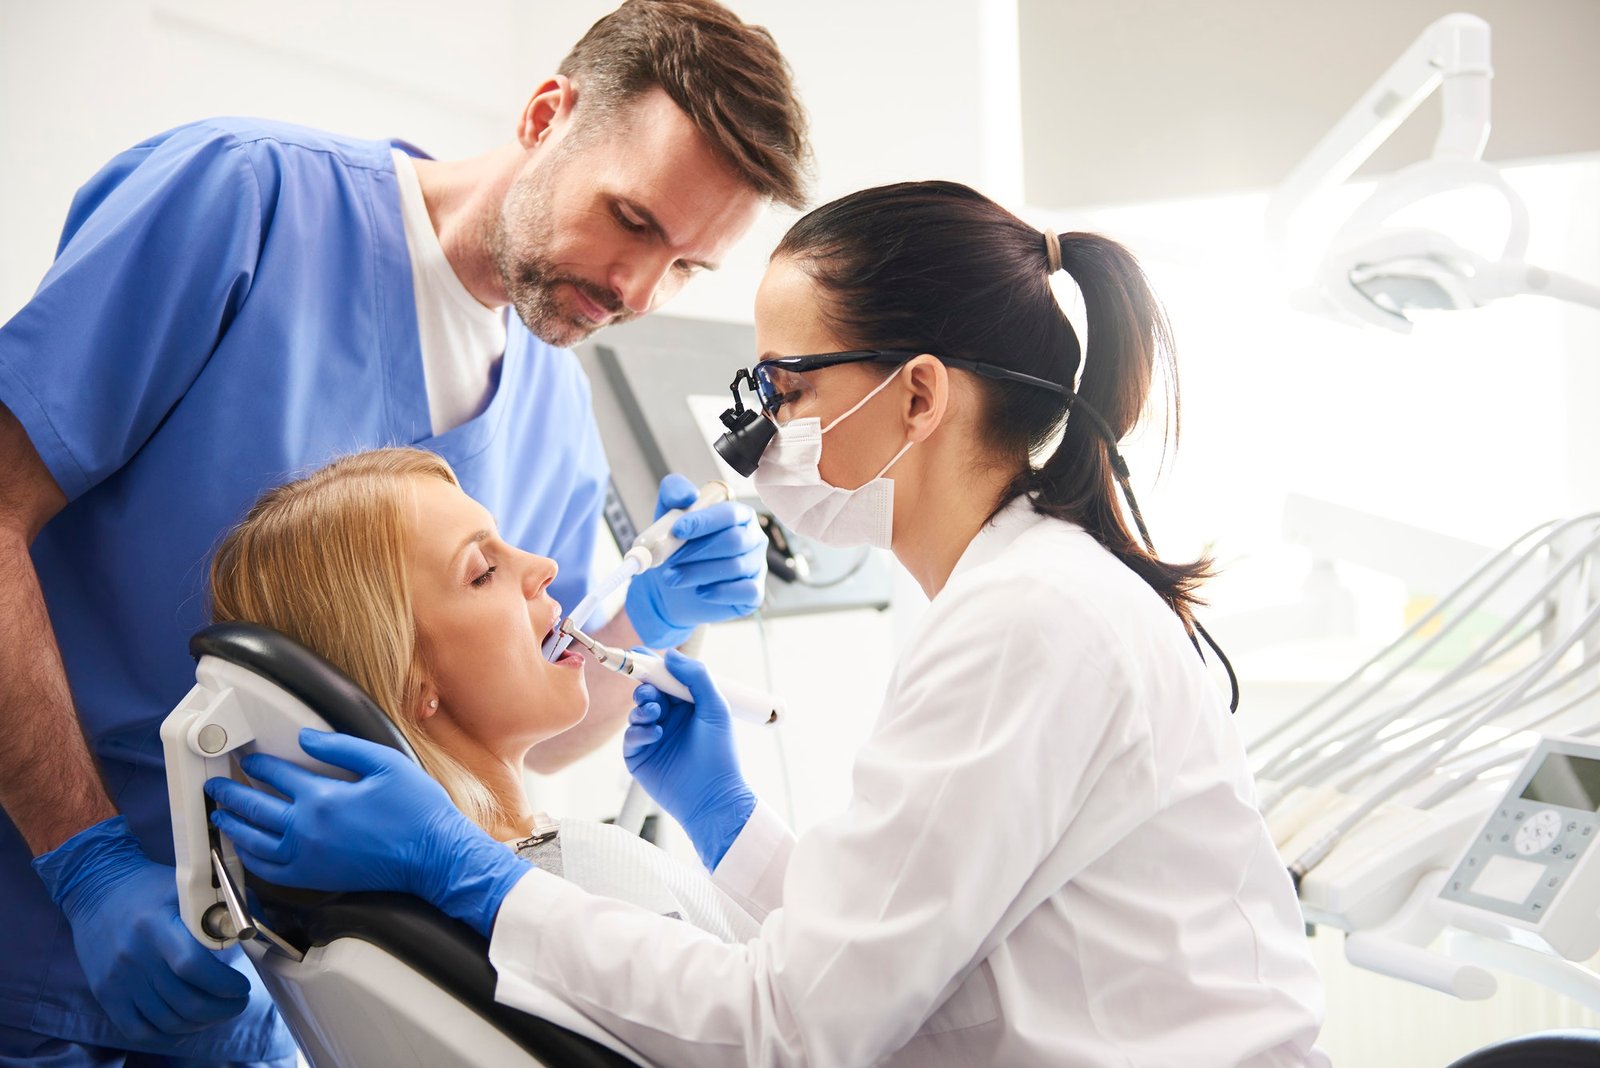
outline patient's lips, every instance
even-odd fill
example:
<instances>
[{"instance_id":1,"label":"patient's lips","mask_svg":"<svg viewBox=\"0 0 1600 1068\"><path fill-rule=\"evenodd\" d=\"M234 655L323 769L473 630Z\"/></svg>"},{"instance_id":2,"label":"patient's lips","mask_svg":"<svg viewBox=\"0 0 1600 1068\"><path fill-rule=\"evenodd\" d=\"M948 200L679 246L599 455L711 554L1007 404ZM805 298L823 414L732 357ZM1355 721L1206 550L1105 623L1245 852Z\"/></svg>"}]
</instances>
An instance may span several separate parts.
<instances>
[{"instance_id":1,"label":"patient's lips","mask_svg":"<svg viewBox=\"0 0 1600 1068\"><path fill-rule=\"evenodd\" d=\"M541 645L547 641L555 631L559 625L562 617L562 611L559 604L553 604L548 625L546 629L540 636Z\"/></svg>"}]
</instances>

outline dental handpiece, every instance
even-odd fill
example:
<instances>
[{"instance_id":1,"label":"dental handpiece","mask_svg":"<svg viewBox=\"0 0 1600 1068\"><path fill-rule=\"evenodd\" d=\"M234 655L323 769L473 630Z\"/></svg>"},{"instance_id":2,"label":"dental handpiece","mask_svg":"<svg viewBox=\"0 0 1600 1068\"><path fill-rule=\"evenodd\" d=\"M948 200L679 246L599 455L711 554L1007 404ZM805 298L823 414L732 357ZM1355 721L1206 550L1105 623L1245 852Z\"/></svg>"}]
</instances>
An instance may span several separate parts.
<instances>
[{"instance_id":1,"label":"dental handpiece","mask_svg":"<svg viewBox=\"0 0 1600 1068\"><path fill-rule=\"evenodd\" d=\"M701 486L694 501L687 508L669 510L636 536L620 564L586 596L579 603L568 616L577 628L584 626L603 600L619 589L634 576L661 565L683 544L683 539L672 536L671 531L677 519L687 512L732 499L731 488L722 480L711 480ZM565 651L572 639L570 634L559 631L550 635L542 649L546 659L553 662Z\"/></svg>"},{"instance_id":2,"label":"dental handpiece","mask_svg":"<svg viewBox=\"0 0 1600 1068\"><path fill-rule=\"evenodd\" d=\"M672 536L671 531L677 519L687 512L694 511L732 499L731 489L725 481L711 480L700 486L696 498L687 508L669 510L636 536L628 551L623 560L638 562L634 575L661 565L683 544L683 539Z\"/></svg>"},{"instance_id":3,"label":"dental handpiece","mask_svg":"<svg viewBox=\"0 0 1600 1068\"><path fill-rule=\"evenodd\" d=\"M569 618L561 623L561 632L578 643L602 666L643 683L648 683L664 693L691 703L694 699L688 688L671 674L663 660L650 654L610 647L593 639L574 626ZM746 722L758 725L775 725L785 713L784 703L773 695L737 683L714 680L718 690L728 702L731 715Z\"/></svg>"}]
</instances>

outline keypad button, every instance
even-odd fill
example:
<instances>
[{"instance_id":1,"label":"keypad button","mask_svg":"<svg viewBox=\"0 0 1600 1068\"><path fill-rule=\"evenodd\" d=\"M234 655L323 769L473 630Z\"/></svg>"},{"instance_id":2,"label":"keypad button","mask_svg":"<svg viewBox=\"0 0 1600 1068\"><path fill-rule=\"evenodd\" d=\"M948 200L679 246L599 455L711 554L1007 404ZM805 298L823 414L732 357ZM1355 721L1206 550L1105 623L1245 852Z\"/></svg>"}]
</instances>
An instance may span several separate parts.
<instances>
[{"instance_id":1,"label":"keypad button","mask_svg":"<svg viewBox=\"0 0 1600 1068\"><path fill-rule=\"evenodd\" d=\"M1559 876L1555 877L1551 877L1547 882L1547 887L1556 887L1559 881Z\"/></svg>"},{"instance_id":2,"label":"keypad button","mask_svg":"<svg viewBox=\"0 0 1600 1068\"><path fill-rule=\"evenodd\" d=\"M1469 857L1467 861L1467 866L1472 867L1476 867L1477 863L1477 857Z\"/></svg>"},{"instance_id":3,"label":"keypad button","mask_svg":"<svg viewBox=\"0 0 1600 1068\"><path fill-rule=\"evenodd\" d=\"M1565 855L1564 859L1569 860L1575 859L1577 855L1576 851L1568 851Z\"/></svg>"},{"instance_id":4,"label":"keypad button","mask_svg":"<svg viewBox=\"0 0 1600 1068\"><path fill-rule=\"evenodd\" d=\"M1509 842L1510 838L1510 834L1502 834L1500 837L1500 842L1505 843Z\"/></svg>"},{"instance_id":5,"label":"keypad button","mask_svg":"<svg viewBox=\"0 0 1600 1068\"><path fill-rule=\"evenodd\" d=\"M1577 829L1578 825L1576 821L1570 821L1567 825L1566 829L1569 833Z\"/></svg>"},{"instance_id":6,"label":"keypad button","mask_svg":"<svg viewBox=\"0 0 1600 1068\"><path fill-rule=\"evenodd\" d=\"M1515 820L1520 821L1524 819L1526 815L1526 811L1518 811L1515 816Z\"/></svg>"},{"instance_id":7,"label":"keypad button","mask_svg":"<svg viewBox=\"0 0 1600 1068\"><path fill-rule=\"evenodd\" d=\"M1550 851L1552 855L1559 855L1563 852L1564 848L1563 844L1557 843L1551 847Z\"/></svg>"},{"instance_id":8,"label":"keypad button","mask_svg":"<svg viewBox=\"0 0 1600 1068\"><path fill-rule=\"evenodd\" d=\"M1593 825L1585 825L1581 831L1581 836L1588 837L1591 835L1593 829Z\"/></svg>"}]
</instances>

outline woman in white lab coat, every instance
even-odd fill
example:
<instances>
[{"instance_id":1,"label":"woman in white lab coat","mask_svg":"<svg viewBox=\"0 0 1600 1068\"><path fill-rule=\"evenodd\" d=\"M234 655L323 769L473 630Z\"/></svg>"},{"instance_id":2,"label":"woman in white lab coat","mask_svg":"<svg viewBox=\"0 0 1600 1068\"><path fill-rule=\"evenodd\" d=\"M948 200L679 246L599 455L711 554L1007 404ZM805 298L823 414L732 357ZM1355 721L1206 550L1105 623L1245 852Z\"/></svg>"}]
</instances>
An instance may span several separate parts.
<instances>
[{"instance_id":1,"label":"woman in white lab coat","mask_svg":"<svg viewBox=\"0 0 1600 1068\"><path fill-rule=\"evenodd\" d=\"M1041 233L962 185L918 182L865 191L824 206L799 221L776 250L757 298L758 396L777 431L753 477L766 503L790 526L823 542L888 546L932 600L891 679L870 737L857 756L849 807L796 839L742 782L722 705L698 663L670 659L698 700L684 705L642 686L625 745L633 773L689 832L717 883L763 923L755 939L736 945L479 850L471 827L444 817L426 779L376 750L347 760L359 781L299 783L281 809L236 812L256 824L240 855L269 878L337 889L410 889L489 934L500 1000L516 1005L530 988L550 990L658 1064L1291 1066L1327 1063L1314 1047L1322 1001L1292 887L1257 810L1244 754L1194 636L1195 591L1207 565L1163 562L1136 535L1137 513L1120 502L1118 441L1144 413L1153 372L1169 358L1165 321L1135 261L1120 245L1095 235ZM1051 289L1054 272L1081 291L1084 314L1075 329ZM818 647L816 663L879 652Z\"/></svg>"}]
</instances>

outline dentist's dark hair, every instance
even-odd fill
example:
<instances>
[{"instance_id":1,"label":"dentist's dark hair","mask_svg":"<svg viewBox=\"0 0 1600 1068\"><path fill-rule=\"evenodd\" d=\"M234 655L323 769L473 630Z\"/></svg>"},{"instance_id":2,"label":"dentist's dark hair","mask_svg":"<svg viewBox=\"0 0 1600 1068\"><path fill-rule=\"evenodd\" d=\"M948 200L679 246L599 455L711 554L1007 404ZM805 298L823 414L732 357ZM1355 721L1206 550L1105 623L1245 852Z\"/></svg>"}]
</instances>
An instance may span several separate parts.
<instances>
[{"instance_id":1,"label":"dentist's dark hair","mask_svg":"<svg viewBox=\"0 0 1600 1068\"><path fill-rule=\"evenodd\" d=\"M825 204L797 221L773 252L773 259L790 259L826 293L823 315L846 347L868 349L908 349L987 363L1061 384L1070 392L1082 360L1078 338L1050 288L1045 235L963 184L917 181L868 189ZM1135 258L1119 243L1093 233L1068 233L1059 236L1061 264L1083 292L1090 338L1076 411L1059 395L1028 385L973 376L985 399L980 428L997 462L1016 471L994 510L1026 494L1037 512L1078 524L1153 588L1192 630L1198 585L1213 572L1208 558L1182 564L1163 561L1136 535L1119 505L1113 443L1125 436L1144 412L1158 367L1169 391L1170 441L1175 442L1178 422L1178 386L1168 321ZM1041 467L1031 461L1062 429L1066 431Z\"/></svg>"}]
</instances>

